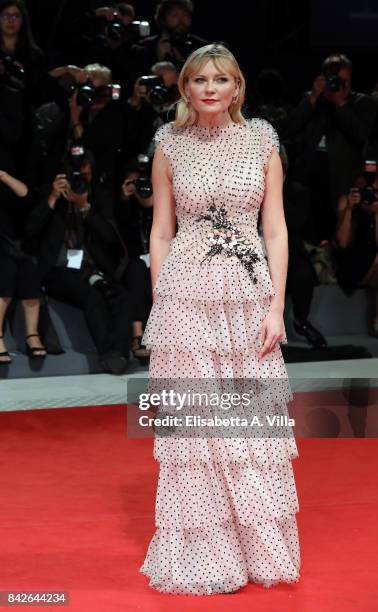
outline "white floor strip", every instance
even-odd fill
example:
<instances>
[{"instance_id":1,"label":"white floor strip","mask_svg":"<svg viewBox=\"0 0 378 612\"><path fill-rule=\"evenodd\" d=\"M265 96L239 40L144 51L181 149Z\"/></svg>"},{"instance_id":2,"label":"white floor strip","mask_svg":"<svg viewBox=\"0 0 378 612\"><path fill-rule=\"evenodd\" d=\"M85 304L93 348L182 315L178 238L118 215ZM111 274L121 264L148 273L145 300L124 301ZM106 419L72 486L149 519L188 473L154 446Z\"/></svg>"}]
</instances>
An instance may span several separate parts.
<instances>
[{"instance_id":1,"label":"white floor strip","mask_svg":"<svg viewBox=\"0 0 378 612\"><path fill-rule=\"evenodd\" d=\"M107 374L96 374L80 376L0 380L0 411L10 411L81 406L120 404L128 402L128 381L132 379L134 383L140 378L139 392L144 391L148 373L147 369L131 375L115 376ZM297 364L287 364L287 370L293 391L308 390L337 389L358 379L358 384L369 386L378 386L378 359L369 359L347 360L324 362L312 362Z\"/></svg>"}]
</instances>

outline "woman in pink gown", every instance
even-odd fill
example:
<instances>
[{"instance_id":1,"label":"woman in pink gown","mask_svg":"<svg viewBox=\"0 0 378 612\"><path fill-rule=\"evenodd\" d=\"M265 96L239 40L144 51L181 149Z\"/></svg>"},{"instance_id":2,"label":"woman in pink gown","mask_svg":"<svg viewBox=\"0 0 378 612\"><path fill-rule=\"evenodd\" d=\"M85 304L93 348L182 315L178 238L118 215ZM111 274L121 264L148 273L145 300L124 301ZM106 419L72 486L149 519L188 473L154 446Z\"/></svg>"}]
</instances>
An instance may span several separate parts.
<instances>
[{"instance_id":1,"label":"woman in pink gown","mask_svg":"<svg viewBox=\"0 0 378 612\"><path fill-rule=\"evenodd\" d=\"M211 44L194 51L183 66L178 84L182 97L176 108L176 121L162 125L155 134L156 148L152 172L154 192L154 217L150 244L151 268L154 302L142 341L151 351L149 381L161 379L266 380L267 384L259 406L273 414L287 414L286 407L292 396L279 342L287 342L283 319L284 299L287 265L287 235L282 202L282 170L277 133L264 119L245 119L240 110L244 100L245 81L234 56L222 45ZM296 516L299 507L291 460L298 456L295 437L215 437L178 438L154 435L154 456L160 466L155 509L156 528L140 571L150 578L150 586L159 591L177 594L206 594L234 592L251 581L268 587L281 582L291 583L299 581L300 554ZM259 209L269 265L265 258L257 228ZM274 379L288 384L274 386Z\"/></svg>"}]
</instances>

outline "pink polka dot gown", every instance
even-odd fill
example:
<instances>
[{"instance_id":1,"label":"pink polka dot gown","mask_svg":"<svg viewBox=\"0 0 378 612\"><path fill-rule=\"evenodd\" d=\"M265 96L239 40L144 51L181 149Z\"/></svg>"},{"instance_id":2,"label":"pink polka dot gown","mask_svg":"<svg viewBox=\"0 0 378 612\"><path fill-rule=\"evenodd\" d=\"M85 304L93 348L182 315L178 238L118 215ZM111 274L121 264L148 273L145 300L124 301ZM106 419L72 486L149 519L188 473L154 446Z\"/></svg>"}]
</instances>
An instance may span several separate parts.
<instances>
[{"instance_id":1,"label":"pink polka dot gown","mask_svg":"<svg viewBox=\"0 0 378 612\"><path fill-rule=\"evenodd\" d=\"M278 379L289 382L279 343L261 362L256 359L261 346L259 338L261 324L275 292L257 229L258 212L263 201L267 164L274 147L279 148L278 135L266 120L253 118L242 124L207 128L199 126L174 127L173 122L160 126L155 134L155 141L170 162L178 226L154 287L155 297L142 341L151 351L149 379L234 379ZM299 509L292 464L298 453L294 437L175 438L155 435L154 456L160 467L155 509L155 531L140 571L148 577L150 586L161 592L198 595L234 591L251 581L269 587L281 582L291 583L299 581L300 553L296 516ZM292 395L289 384L267 389L266 409L274 414L279 407L283 415Z\"/></svg>"}]
</instances>

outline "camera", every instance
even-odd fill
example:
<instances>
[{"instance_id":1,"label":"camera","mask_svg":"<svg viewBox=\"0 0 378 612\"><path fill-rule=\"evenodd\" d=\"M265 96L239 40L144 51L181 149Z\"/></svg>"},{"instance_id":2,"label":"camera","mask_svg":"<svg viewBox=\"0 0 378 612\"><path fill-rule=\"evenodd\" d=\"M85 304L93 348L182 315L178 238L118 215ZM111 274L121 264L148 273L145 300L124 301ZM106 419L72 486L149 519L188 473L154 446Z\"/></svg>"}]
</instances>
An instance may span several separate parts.
<instances>
[{"instance_id":1,"label":"camera","mask_svg":"<svg viewBox=\"0 0 378 612\"><path fill-rule=\"evenodd\" d=\"M145 176L141 176L136 179L135 184L136 190L138 194L139 194L141 198L145 199L149 198L152 194L152 185L151 180L149 177Z\"/></svg>"},{"instance_id":2,"label":"camera","mask_svg":"<svg viewBox=\"0 0 378 612\"><path fill-rule=\"evenodd\" d=\"M83 146L79 145L74 145L69 149L67 168L67 178L72 190L75 194L80 195L87 193L90 187L87 179L81 171L84 159L85 153Z\"/></svg>"},{"instance_id":3,"label":"camera","mask_svg":"<svg viewBox=\"0 0 378 612\"><path fill-rule=\"evenodd\" d=\"M88 283L99 291L103 297L106 303L110 305L114 300L117 296L117 289L104 275L101 271L97 271L92 274L88 277Z\"/></svg>"},{"instance_id":4,"label":"camera","mask_svg":"<svg viewBox=\"0 0 378 612\"><path fill-rule=\"evenodd\" d=\"M114 42L118 42L122 41L126 32L126 27L123 23L118 17L118 15L115 11L113 14L113 19L108 24L106 28L106 34L107 38Z\"/></svg>"},{"instance_id":5,"label":"camera","mask_svg":"<svg viewBox=\"0 0 378 612\"><path fill-rule=\"evenodd\" d=\"M69 98L77 91L77 102L78 106L88 109L95 103L101 100L118 101L121 95L121 85L112 83L95 88L90 79L87 82L82 84L78 84L73 76L67 74L59 78L60 86L66 93Z\"/></svg>"},{"instance_id":6,"label":"camera","mask_svg":"<svg viewBox=\"0 0 378 612\"><path fill-rule=\"evenodd\" d=\"M334 75L326 79L326 90L331 92L335 92L340 91L345 88L345 80L340 77L336 75Z\"/></svg>"},{"instance_id":7,"label":"camera","mask_svg":"<svg viewBox=\"0 0 378 612\"><path fill-rule=\"evenodd\" d=\"M173 47L186 59L190 54L193 50L193 43L191 39L189 34L179 34L171 33L169 37L169 41L172 47Z\"/></svg>"},{"instance_id":8,"label":"camera","mask_svg":"<svg viewBox=\"0 0 378 612\"><path fill-rule=\"evenodd\" d=\"M15 61L11 56L7 55L1 54L0 59L4 66L4 72L2 76L2 80L5 84L14 89L20 90L25 87L25 70L19 65Z\"/></svg>"},{"instance_id":9,"label":"camera","mask_svg":"<svg viewBox=\"0 0 378 612\"><path fill-rule=\"evenodd\" d=\"M120 100L121 86L117 84L111 84L105 85L95 88L89 80L87 83L74 87L78 90L77 97L77 104L84 108L88 108L98 101L103 100L111 101L112 100Z\"/></svg>"},{"instance_id":10,"label":"camera","mask_svg":"<svg viewBox=\"0 0 378 612\"><path fill-rule=\"evenodd\" d=\"M119 12L114 10L110 20L105 15L95 15L92 11L88 11L85 15L80 26L80 36L84 39L88 41L103 45L108 41L118 44L126 43L129 45L140 42L141 39L150 35L150 23L147 21L134 20L126 25L120 17Z\"/></svg>"},{"instance_id":11,"label":"camera","mask_svg":"<svg viewBox=\"0 0 378 612\"><path fill-rule=\"evenodd\" d=\"M178 89L176 85L172 85L171 87L166 87L162 76L158 75L144 75L138 78L138 84L145 86L151 103L154 106L162 106L169 103L173 103L178 97Z\"/></svg>"},{"instance_id":12,"label":"camera","mask_svg":"<svg viewBox=\"0 0 378 612\"><path fill-rule=\"evenodd\" d=\"M378 200L378 189L374 186L377 176L377 162L374 160L366 160L364 170L362 174L366 182L366 186L359 188L359 191L361 199L361 203L371 205Z\"/></svg>"},{"instance_id":13,"label":"camera","mask_svg":"<svg viewBox=\"0 0 378 612\"><path fill-rule=\"evenodd\" d=\"M136 43L143 37L149 36L150 32L150 26L148 21L143 21L135 20L127 25L124 24L115 11L113 14L113 19L105 25L105 29L104 33L106 38L115 43L120 43L127 40L130 43Z\"/></svg>"},{"instance_id":14,"label":"camera","mask_svg":"<svg viewBox=\"0 0 378 612\"><path fill-rule=\"evenodd\" d=\"M153 193L152 188L152 184L150 176L151 165L151 161L148 155L142 154L137 155L137 163L138 169L141 173L141 176L138 177L135 182L135 187L138 194L141 198L146 199L150 197Z\"/></svg>"}]
</instances>

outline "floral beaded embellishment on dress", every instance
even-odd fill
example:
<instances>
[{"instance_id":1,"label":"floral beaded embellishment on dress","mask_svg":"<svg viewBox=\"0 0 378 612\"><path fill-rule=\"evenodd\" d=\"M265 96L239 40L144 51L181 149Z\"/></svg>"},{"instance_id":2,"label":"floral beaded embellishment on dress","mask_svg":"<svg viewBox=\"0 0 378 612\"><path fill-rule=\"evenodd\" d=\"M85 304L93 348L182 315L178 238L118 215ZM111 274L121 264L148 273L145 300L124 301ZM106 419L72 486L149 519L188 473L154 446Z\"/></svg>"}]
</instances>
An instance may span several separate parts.
<instances>
[{"instance_id":1,"label":"floral beaded embellishment on dress","mask_svg":"<svg viewBox=\"0 0 378 612\"><path fill-rule=\"evenodd\" d=\"M236 256L247 270L249 276L254 284L258 283L254 273L253 264L260 260L256 252L254 246L250 245L242 235L240 231L227 217L227 212L224 205L217 208L214 202L208 208L209 212L201 215L196 219L197 221L208 220L212 221L213 231L207 235L211 244L210 249L201 263L210 258L218 254L224 254L229 257Z\"/></svg>"}]
</instances>

